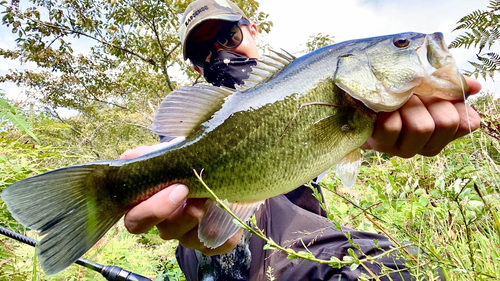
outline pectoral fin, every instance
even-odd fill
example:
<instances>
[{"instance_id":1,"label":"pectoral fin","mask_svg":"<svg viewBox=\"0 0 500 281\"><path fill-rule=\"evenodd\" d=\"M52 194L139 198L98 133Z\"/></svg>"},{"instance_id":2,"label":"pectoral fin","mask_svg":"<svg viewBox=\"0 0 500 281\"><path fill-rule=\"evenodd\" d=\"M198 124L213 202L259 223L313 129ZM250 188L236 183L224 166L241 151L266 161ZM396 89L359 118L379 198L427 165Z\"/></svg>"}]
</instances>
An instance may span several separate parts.
<instances>
[{"instance_id":1,"label":"pectoral fin","mask_svg":"<svg viewBox=\"0 0 500 281\"><path fill-rule=\"evenodd\" d=\"M334 170L336 174L341 180L344 186L349 187L353 186L356 180L360 170L361 164L361 149L355 149L342 158L340 161L333 166Z\"/></svg>"},{"instance_id":2,"label":"pectoral fin","mask_svg":"<svg viewBox=\"0 0 500 281\"><path fill-rule=\"evenodd\" d=\"M207 200L205 207L206 211L203 217L200 221L198 231L198 235L201 241L209 248L216 248L222 245L238 231L240 227L233 222L234 218L226 211L218 207L216 203L212 200ZM261 201L257 202L239 202L229 203L229 206L232 212L238 216L242 221L246 222L255 212L262 203L264 202Z\"/></svg>"}]
</instances>

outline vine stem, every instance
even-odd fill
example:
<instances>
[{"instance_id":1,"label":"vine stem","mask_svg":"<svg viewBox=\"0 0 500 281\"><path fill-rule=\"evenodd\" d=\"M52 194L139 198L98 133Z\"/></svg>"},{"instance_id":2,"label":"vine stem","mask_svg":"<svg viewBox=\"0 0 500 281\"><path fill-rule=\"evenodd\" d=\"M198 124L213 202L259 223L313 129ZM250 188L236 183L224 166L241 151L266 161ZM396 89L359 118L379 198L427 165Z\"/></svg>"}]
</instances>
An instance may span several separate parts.
<instances>
[{"instance_id":1,"label":"vine stem","mask_svg":"<svg viewBox=\"0 0 500 281\"><path fill-rule=\"evenodd\" d=\"M263 248L267 250L272 249L279 250L287 254L289 259L303 259L323 264L327 264L333 267L339 268L355 264L363 266L366 270L367 267L363 263L372 263L383 257L410 246L413 244L407 244L403 246L393 248L378 255L374 256L369 256L359 260L355 255L350 258L342 260L332 256L330 260L317 259L310 251L300 251L298 252L290 248L286 248L276 243L271 239L265 236L263 230L257 228L255 217L250 218L255 226L254 228L245 223L232 212L228 206L228 202L220 199L205 183L202 178L203 169L199 174L194 168L193 170L197 178L200 182L210 194L218 205L221 208L230 214L234 219L236 224L262 239L267 243ZM374 273L369 270L368 271L376 280L380 280Z\"/></svg>"}]
</instances>

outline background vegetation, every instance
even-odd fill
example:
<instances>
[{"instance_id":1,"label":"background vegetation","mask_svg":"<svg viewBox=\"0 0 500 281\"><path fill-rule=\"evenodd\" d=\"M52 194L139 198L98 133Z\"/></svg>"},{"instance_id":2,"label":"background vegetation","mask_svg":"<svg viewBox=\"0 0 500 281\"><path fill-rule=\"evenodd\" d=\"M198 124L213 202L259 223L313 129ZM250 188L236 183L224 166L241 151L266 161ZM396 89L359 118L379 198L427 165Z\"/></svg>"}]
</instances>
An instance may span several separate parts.
<instances>
[{"instance_id":1,"label":"background vegetation","mask_svg":"<svg viewBox=\"0 0 500 281\"><path fill-rule=\"evenodd\" d=\"M439 267L447 280L500 280L500 224L498 220L498 211L500 207L499 192L499 144L500 120L499 101L487 95L472 103L484 113L481 130L450 143L437 157L428 157L416 156L410 159L404 159L374 152L365 153L365 161L357 184L350 190L343 189L336 178L325 178L322 184L332 193L326 194L331 219L358 229L384 233L392 239L416 246L422 250L420 254L401 253L413 268L418 280L435 280Z\"/></svg>"},{"instance_id":2,"label":"background vegetation","mask_svg":"<svg viewBox=\"0 0 500 281\"><path fill-rule=\"evenodd\" d=\"M156 2L146 1L38 1L34 0L22 7L18 1L0 2L3 9L2 22L18 35L17 46L11 50L0 50L2 57L14 59L26 65L2 77L0 81L11 81L25 88L28 99L17 105L0 95L0 190L21 179L66 165L118 157L124 150L140 145L157 143L157 138L149 132L149 123L160 100L179 85L202 81L182 59L177 34L177 15L184 10L189 1ZM500 224L498 220L499 201L500 129L499 102L487 94L471 102L484 115L481 130L453 142L439 155L431 158L419 157L404 159L369 151L365 155L365 161L357 184L350 190L343 189L336 177L326 177L322 183L326 190L326 208L332 221L361 230L382 232L396 240L418 246L423 255L402 253L419 278L434 278L439 267L448 280L487 280L500 279ZM174 258L175 242L160 241L154 230L145 235L130 235L119 223L84 257L103 264L114 264L161 281L165 275L172 280L184 280ZM478 61L472 62L470 74L491 78L498 70L498 54L483 51L498 43L498 17L499 1L492 1L487 9L474 11L459 21L456 29L467 32L456 39L450 47L478 49ZM0 280L91 280L98 277L94 273L75 265L54 276L45 276L35 261L34 249L0 236ZM265 13L258 11L258 1L236 1L250 15L254 14L262 32L268 32L272 26ZM0 225L36 238L36 234L25 229L12 219L0 200ZM310 51L334 41L332 36L319 34L311 37L306 46ZM74 52L75 45L90 42L87 55ZM71 109L72 117L60 116L61 108Z\"/></svg>"}]
</instances>

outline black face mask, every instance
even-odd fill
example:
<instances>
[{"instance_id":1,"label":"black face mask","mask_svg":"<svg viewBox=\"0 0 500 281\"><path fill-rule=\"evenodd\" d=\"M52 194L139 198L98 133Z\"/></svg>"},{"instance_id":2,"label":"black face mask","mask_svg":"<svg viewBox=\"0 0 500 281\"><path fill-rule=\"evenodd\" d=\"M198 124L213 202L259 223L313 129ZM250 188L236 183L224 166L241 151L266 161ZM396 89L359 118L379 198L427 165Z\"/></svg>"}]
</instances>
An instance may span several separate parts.
<instances>
[{"instance_id":1,"label":"black face mask","mask_svg":"<svg viewBox=\"0 0 500 281\"><path fill-rule=\"evenodd\" d=\"M251 66L255 66L257 63L257 59L253 58L248 58L238 54L225 50L221 50L212 57L210 63L206 63L203 70L205 79L214 86L223 86L235 89L236 84L240 85L244 84L244 80L248 78L251 71Z\"/></svg>"}]
</instances>

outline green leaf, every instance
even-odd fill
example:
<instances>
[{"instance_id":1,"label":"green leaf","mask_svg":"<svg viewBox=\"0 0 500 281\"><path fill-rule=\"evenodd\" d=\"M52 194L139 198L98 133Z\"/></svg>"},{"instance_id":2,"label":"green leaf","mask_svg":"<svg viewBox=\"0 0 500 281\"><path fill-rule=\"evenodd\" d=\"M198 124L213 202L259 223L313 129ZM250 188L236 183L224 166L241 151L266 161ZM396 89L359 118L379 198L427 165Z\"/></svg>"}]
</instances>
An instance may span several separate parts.
<instances>
[{"instance_id":1,"label":"green leaf","mask_svg":"<svg viewBox=\"0 0 500 281\"><path fill-rule=\"evenodd\" d=\"M419 197L419 202L422 207L424 207L428 205L429 203L429 201L427 197L423 195Z\"/></svg>"},{"instance_id":2,"label":"green leaf","mask_svg":"<svg viewBox=\"0 0 500 281\"><path fill-rule=\"evenodd\" d=\"M359 266L361 264L354 263L350 265L350 270L352 271L356 270Z\"/></svg>"},{"instance_id":3,"label":"green leaf","mask_svg":"<svg viewBox=\"0 0 500 281\"><path fill-rule=\"evenodd\" d=\"M353 257L354 260L358 260L358 257L352 248L348 248L347 251L350 256Z\"/></svg>"},{"instance_id":4,"label":"green leaf","mask_svg":"<svg viewBox=\"0 0 500 281\"><path fill-rule=\"evenodd\" d=\"M332 256L330 257L330 261L336 263L340 263L341 262L340 259L336 258L338 257Z\"/></svg>"},{"instance_id":5,"label":"green leaf","mask_svg":"<svg viewBox=\"0 0 500 281\"><path fill-rule=\"evenodd\" d=\"M265 244L263 247L264 250L276 250L276 247L270 244Z\"/></svg>"},{"instance_id":6,"label":"green leaf","mask_svg":"<svg viewBox=\"0 0 500 281\"><path fill-rule=\"evenodd\" d=\"M247 227L238 221L239 220L234 219L233 218L233 223L239 227L244 229Z\"/></svg>"},{"instance_id":7,"label":"green leaf","mask_svg":"<svg viewBox=\"0 0 500 281\"><path fill-rule=\"evenodd\" d=\"M36 142L40 144L40 142L36 136L29 130L30 124L26 120L24 115L18 113L18 109L10 104L6 99L0 98L0 120L5 120L11 123L16 127L33 138Z\"/></svg>"},{"instance_id":8,"label":"green leaf","mask_svg":"<svg viewBox=\"0 0 500 281\"><path fill-rule=\"evenodd\" d=\"M356 259L350 256L343 256L343 261L346 262L354 262Z\"/></svg>"},{"instance_id":9,"label":"green leaf","mask_svg":"<svg viewBox=\"0 0 500 281\"><path fill-rule=\"evenodd\" d=\"M486 79L486 77L490 77L493 79L495 73L500 71L500 61L498 55L495 54L489 55L489 59L480 53L486 48L491 49L500 39L500 16L498 7L499 3L498 1L490 1L490 5L488 6L488 10L477 10L461 18L457 23L457 25L454 31L461 30L465 30L464 34L460 35L450 43L449 48L456 48L463 47L468 49L472 46L477 49L478 47L477 58L479 62L469 61L469 63L476 68L472 71L466 71L466 75L478 77L481 76Z\"/></svg>"},{"instance_id":10,"label":"green leaf","mask_svg":"<svg viewBox=\"0 0 500 281\"><path fill-rule=\"evenodd\" d=\"M302 256L299 258L303 258L310 259L314 258L314 255L311 253L307 251L299 251L298 253L297 251L297 256Z\"/></svg>"}]
</instances>

